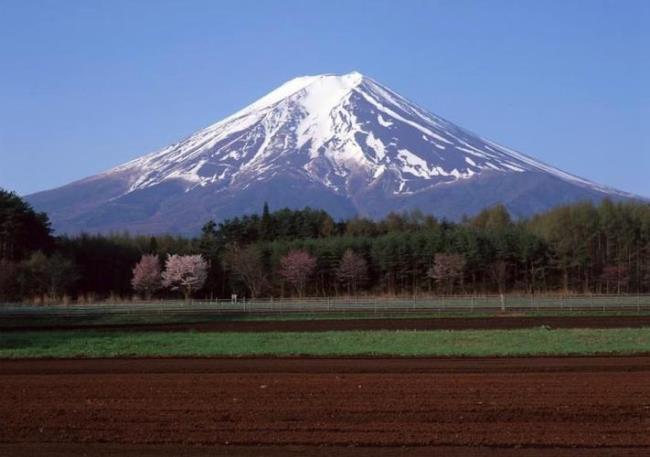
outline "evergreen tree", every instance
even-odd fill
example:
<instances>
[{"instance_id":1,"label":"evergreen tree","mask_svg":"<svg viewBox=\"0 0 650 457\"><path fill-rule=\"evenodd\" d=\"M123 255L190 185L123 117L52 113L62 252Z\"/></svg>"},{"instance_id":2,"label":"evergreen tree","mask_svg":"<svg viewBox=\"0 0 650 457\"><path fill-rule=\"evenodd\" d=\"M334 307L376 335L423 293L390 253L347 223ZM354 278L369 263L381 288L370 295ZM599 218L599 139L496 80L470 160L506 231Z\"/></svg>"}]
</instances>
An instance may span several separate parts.
<instances>
[{"instance_id":1,"label":"evergreen tree","mask_svg":"<svg viewBox=\"0 0 650 457\"><path fill-rule=\"evenodd\" d=\"M53 244L49 219L45 213L36 213L29 204L14 193L0 189L0 258L15 261L23 258L33 251L49 251Z\"/></svg>"}]
</instances>

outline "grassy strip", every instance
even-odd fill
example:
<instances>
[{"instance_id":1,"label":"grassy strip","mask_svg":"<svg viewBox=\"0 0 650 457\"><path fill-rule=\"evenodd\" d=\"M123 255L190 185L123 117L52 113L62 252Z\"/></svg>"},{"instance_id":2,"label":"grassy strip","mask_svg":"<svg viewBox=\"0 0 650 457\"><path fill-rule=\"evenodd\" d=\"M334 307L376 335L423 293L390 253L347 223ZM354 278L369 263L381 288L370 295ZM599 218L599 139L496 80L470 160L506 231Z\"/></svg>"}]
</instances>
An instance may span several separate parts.
<instances>
[{"instance_id":1,"label":"grassy strip","mask_svg":"<svg viewBox=\"0 0 650 457\"><path fill-rule=\"evenodd\" d=\"M79 331L31 332L7 332L0 334L0 358L69 357L89 357L196 356L292 356L296 355L317 356L513 356L546 355L633 354L650 353L650 328L630 329L564 329L552 330L537 328L520 330L455 331L341 331L317 333L227 333L101 332Z\"/></svg>"}]
</instances>

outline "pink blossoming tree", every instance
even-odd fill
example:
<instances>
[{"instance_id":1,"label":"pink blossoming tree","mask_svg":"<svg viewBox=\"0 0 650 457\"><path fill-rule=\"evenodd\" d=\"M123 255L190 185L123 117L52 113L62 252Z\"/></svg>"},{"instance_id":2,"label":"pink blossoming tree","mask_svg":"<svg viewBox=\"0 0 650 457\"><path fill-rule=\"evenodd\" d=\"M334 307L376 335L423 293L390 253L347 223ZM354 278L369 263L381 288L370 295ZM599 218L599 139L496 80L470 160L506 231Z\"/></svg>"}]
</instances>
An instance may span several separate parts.
<instances>
[{"instance_id":1,"label":"pink blossoming tree","mask_svg":"<svg viewBox=\"0 0 650 457\"><path fill-rule=\"evenodd\" d=\"M165 269L162 275L162 282L163 286L176 290L180 290L187 301L192 295L192 293L202 288L207 277L208 268L208 264L204 258L200 255L169 255L165 263Z\"/></svg>"},{"instance_id":2,"label":"pink blossoming tree","mask_svg":"<svg viewBox=\"0 0 650 457\"><path fill-rule=\"evenodd\" d=\"M147 300L151 299L152 295L162 287L160 261L158 255L144 254L133 269L133 274L131 282L133 288L144 295Z\"/></svg>"},{"instance_id":3,"label":"pink blossoming tree","mask_svg":"<svg viewBox=\"0 0 650 457\"><path fill-rule=\"evenodd\" d=\"M307 286L307 281L314 271L316 266L316 259L306 251L295 250L290 252L280 260L280 275L289 283L294 286L299 297L303 297Z\"/></svg>"}]
</instances>

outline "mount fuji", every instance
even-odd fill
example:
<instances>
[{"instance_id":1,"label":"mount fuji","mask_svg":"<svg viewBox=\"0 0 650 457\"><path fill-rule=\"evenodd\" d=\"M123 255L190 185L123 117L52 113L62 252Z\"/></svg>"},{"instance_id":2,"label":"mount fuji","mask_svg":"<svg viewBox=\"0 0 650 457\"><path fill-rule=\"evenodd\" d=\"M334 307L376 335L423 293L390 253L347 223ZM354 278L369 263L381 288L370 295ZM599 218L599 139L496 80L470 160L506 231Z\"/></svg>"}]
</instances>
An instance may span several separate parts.
<instances>
[{"instance_id":1,"label":"mount fuji","mask_svg":"<svg viewBox=\"0 0 650 457\"><path fill-rule=\"evenodd\" d=\"M583 200L596 201L606 198L624 199L637 197L588 181L484 138L426 111L379 83L355 71L349 74L308 76L292 79L242 110L170 146L91 177L51 190L33 194L26 198L37 209L48 213L58 233L129 231L133 233L196 233L208 219L221 220L246 213L259 212L265 200L273 208L322 208L337 218L359 215L376 218L393 211L417 210L454 220L501 202L516 216L526 216L562 204Z\"/></svg>"}]
</instances>

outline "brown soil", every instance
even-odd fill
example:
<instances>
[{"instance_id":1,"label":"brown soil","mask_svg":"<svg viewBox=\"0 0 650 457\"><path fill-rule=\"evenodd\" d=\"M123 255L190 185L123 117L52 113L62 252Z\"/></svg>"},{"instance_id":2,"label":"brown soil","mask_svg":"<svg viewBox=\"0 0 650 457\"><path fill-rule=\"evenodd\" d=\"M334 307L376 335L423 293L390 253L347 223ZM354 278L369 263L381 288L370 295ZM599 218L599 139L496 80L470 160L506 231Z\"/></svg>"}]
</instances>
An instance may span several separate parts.
<instances>
[{"instance_id":1,"label":"brown soil","mask_svg":"<svg viewBox=\"0 0 650 457\"><path fill-rule=\"evenodd\" d=\"M23 456L31 455L156 456L190 455L277 456L293 455L328 456L442 455L447 456L573 456L650 455L650 357L601 357L597 358L444 359L178 359L0 361L0 455Z\"/></svg>"},{"instance_id":2,"label":"brown soil","mask_svg":"<svg viewBox=\"0 0 650 457\"><path fill-rule=\"evenodd\" d=\"M547 326L551 328L637 328L650 326L650 316L560 316L540 317L497 316L474 318L470 317L422 318L337 319L280 321L232 321L197 323L107 325L80 325L72 323L65 325L24 325L5 327L5 330L20 331L59 330L76 330L80 329L110 331L183 331L192 330L204 332L309 332L344 330L434 330L445 329L452 330L475 329L514 329Z\"/></svg>"}]
</instances>

